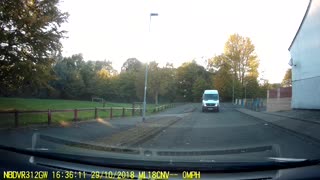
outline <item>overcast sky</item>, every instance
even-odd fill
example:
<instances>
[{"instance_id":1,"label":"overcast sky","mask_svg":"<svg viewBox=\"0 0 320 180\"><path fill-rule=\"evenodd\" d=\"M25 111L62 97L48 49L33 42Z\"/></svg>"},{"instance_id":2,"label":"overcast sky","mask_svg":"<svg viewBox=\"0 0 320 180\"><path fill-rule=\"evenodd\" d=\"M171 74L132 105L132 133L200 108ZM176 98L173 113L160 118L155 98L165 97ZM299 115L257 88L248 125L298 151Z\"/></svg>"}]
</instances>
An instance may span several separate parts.
<instances>
[{"instance_id":1,"label":"overcast sky","mask_svg":"<svg viewBox=\"0 0 320 180\"><path fill-rule=\"evenodd\" d=\"M78 53L82 53L85 60L111 60L114 68L119 71L124 61L129 58L135 57L144 63L154 59L162 65L168 62L173 63L177 68L181 63L195 59L200 65L205 65L205 60L223 52L224 44L232 33L236 33L250 38L254 44L260 61L260 76L264 70L263 77L273 83L281 81L287 68L290 57L288 48L300 24L307 7L309 0L190 0L92 0L88 1L80 0L65 0L60 3L60 8L70 14L69 21L61 27L68 31L68 39L63 39L63 55L68 56ZM150 16L151 12L160 14L156 17L152 17L149 33Z\"/></svg>"}]
</instances>

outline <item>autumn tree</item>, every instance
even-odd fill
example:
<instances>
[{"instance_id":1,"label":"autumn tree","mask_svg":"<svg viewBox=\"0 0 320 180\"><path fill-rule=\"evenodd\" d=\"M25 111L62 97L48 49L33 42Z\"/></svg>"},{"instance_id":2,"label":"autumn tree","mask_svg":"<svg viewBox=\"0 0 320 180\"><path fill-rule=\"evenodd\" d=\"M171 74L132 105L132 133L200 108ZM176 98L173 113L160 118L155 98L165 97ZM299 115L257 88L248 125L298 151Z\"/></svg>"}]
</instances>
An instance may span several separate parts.
<instances>
[{"instance_id":1,"label":"autumn tree","mask_svg":"<svg viewBox=\"0 0 320 180\"><path fill-rule=\"evenodd\" d=\"M281 84L283 87L288 87L292 86L292 69L291 68L287 70Z\"/></svg>"},{"instance_id":2,"label":"autumn tree","mask_svg":"<svg viewBox=\"0 0 320 180\"><path fill-rule=\"evenodd\" d=\"M215 56L214 58L210 63L214 62L218 64L220 64L216 66L219 68L215 69L215 70L211 68L214 66L209 66L210 70L214 72L213 82L212 86L213 84L214 89L217 89L219 92L220 98L221 96L223 100L228 100L232 99L232 91L233 81L232 74L230 70L231 69L230 65L224 62L224 59L223 55L218 55L220 56Z\"/></svg>"},{"instance_id":3,"label":"autumn tree","mask_svg":"<svg viewBox=\"0 0 320 180\"><path fill-rule=\"evenodd\" d=\"M60 53L62 45L61 44L60 39L64 37L65 31L61 30L60 29L61 24L67 21L68 14L60 11L58 7L59 0L0 0L0 80L0 95L7 95L23 93L32 92L31 96L36 96L40 88L50 88L49 81L54 79L54 75L52 70L52 66L55 60L55 56Z\"/></svg>"},{"instance_id":4,"label":"autumn tree","mask_svg":"<svg viewBox=\"0 0 320 180\"><path fill-rule=\"evenodd\" d=\"M229 97L230 91L230 82L232 82L232 86L234 86L235 92L235 97L244 97L244 87L248 82L245 81L248 79L257 79L259 75L258 72L259 61L255 52L255 48L251 41L249 37L243 37L237 34L232 34L229 38L225 44L224 51L221 55L218 55L208 60L208 68L212 71L218 75L215 78L215 86L218 88ZM245 78L249 76L251 78ZM254 86L257 84L256 82Z\"/></svg>"},{"instance_id":5,"label":"autumn tree","mask_svg":"<svg viewBox=\"0 0 320 180\"><path fill-rule=\"evenodd\" d=\"M243 86L245 76L249 75L257 78L259 74L258 75L258 70L259 62L257 57L255 53L255 47L252 43L249 37L243 37L237 34L234 34L230 36L228 40L225 44L224 52L225 56L225 60L229 65L230 63L231 71L237 78L241 83Z\"/></svg>"}]
</instances>

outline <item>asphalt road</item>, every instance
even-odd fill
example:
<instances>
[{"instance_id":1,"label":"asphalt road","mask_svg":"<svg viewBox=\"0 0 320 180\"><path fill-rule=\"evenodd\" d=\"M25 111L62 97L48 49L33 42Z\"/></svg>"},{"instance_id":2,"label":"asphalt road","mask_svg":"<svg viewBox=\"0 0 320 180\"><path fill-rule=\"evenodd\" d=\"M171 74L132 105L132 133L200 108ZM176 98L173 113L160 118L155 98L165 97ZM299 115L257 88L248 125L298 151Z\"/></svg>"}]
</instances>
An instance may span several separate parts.
<instances>
[{"instance_id":1,"label":"asphalt road","mask_svg":"<svg viewBox=\"0 0 320 180\"><path fill-rule=\"evenodd\" d=\"M182 150L192 150L197 151L201 150L212 151L213 154L232 154L232 152L237 153L236 151L251 151L259 153L263 156L268 147L272 147L269 153L276 157L299 158L320 158L320 144L314 144L306 138L285 131L254 117L244 114L236 110L232 104L222 104L219 112L201 112L201 104L188 104L196 109L186 117L182 119L175 124L167 128L154 137L136 146L147 149L160 149L169 151ZM173 108L172 110L164 113L171 114L180 113Z\"/></svg>"},{"instance_id":2,"label":"asphalt road","mask_svg":"<svg viewBox=\"0 0 320 180\"><path fill-rule=\"evenodd\" d=\"M201 151L211 155L234 155L245 154L250 156L275 157L279 157L311 159L320 157L320 143L315 143L305 137L298 136L294 133L290 133L256 118L237 111L233 105L229 104L222 104L219 112L201 112L201 104L197 103L178 106L155 115L160 117L183 115L181 119L170 126L165 128L160 132L132 147L137 148L171 152L167 155L175 155L179 151L197 152ZM37 133L65 139L87 142L91 142L108 137L120 132L124 132L131 128L135 127L139 124L143 124L139 116L134 118L109 120L102 123L95 121L72 125L66 127L26 128L0 131L0 143L3 144L17 146L25 148L31 148L32 134Z\"/></svg>"}]
</instances>

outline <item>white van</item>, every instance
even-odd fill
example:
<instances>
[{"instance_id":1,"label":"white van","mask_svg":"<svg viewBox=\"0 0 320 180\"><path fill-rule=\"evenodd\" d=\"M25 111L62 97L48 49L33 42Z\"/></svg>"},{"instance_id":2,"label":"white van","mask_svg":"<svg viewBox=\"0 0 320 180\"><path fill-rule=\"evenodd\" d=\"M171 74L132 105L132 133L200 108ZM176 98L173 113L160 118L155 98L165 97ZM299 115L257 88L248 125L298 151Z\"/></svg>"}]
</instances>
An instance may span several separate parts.
<instances>
[{"instance_id":1,"label":"white van","mask_svg":"<svg viewBox=\"0 0 320 180\"><path fill-rule=\"evenodd\" d=\"M219 100L219 95L218 90L205 90L202 97L202 112L213 110L212 111L214 110L218 112L219 112L219 105L220 107Z\"/></svg>"}]
</instances>

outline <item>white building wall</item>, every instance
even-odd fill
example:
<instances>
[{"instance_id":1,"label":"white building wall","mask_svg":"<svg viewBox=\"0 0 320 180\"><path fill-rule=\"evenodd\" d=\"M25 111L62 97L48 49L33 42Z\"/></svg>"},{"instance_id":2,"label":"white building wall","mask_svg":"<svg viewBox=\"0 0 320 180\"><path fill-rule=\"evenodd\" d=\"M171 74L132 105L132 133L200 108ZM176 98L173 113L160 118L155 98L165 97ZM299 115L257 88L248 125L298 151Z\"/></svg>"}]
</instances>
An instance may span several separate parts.
<instances>
[{"instance_id":1,"label":"white building wall","mask_svg":"<svg viewBox=\"0 0 320 180\"><path fill-rule=\"evenodd\" d=\"M320 109L320 0L312 0L310 6L309 10L291 47L290 52L293 64L292 69L292 101L291 108L314 109Z\"/></svg>"}]
</instances>

